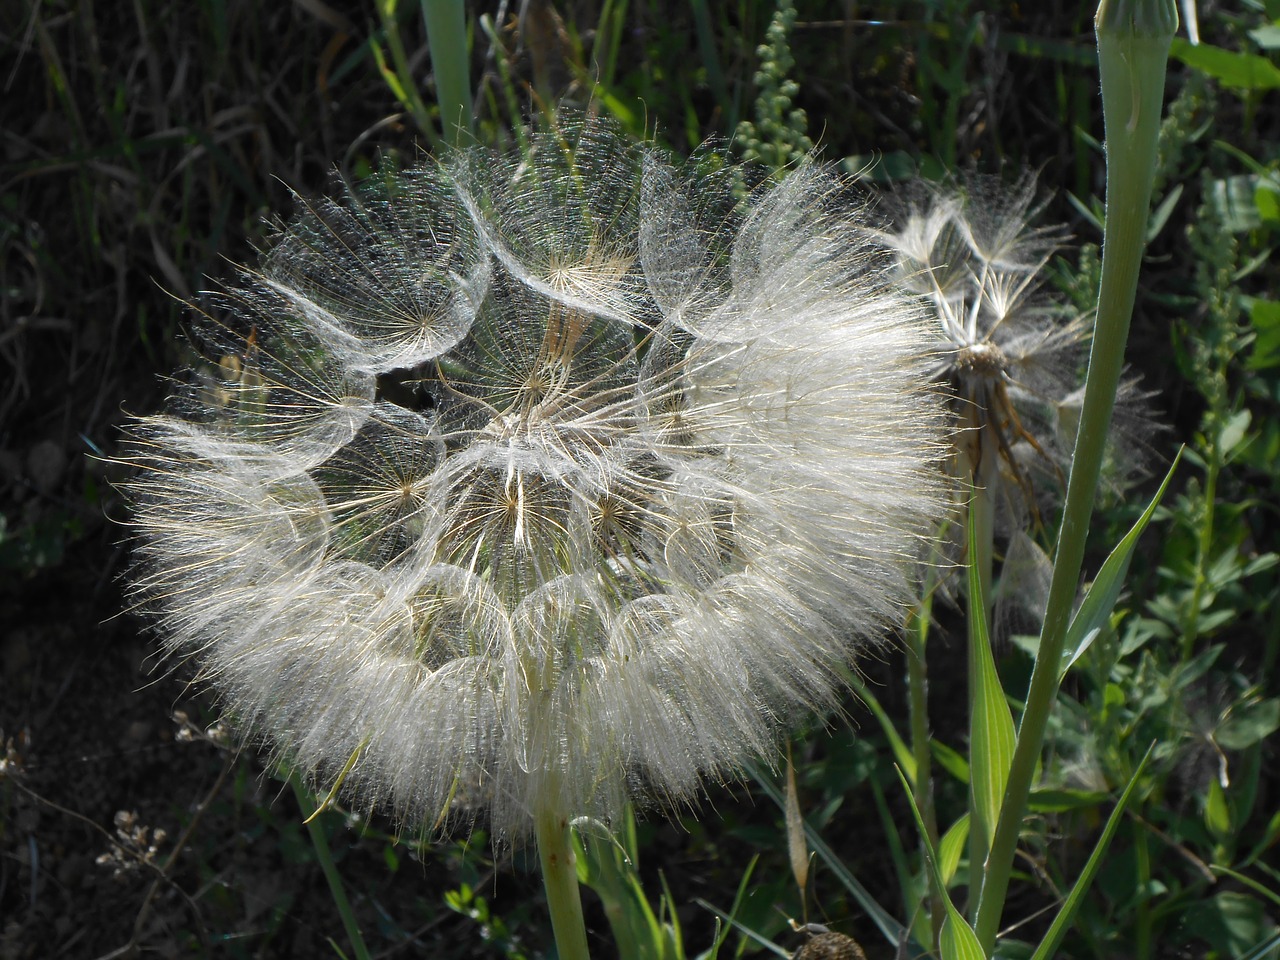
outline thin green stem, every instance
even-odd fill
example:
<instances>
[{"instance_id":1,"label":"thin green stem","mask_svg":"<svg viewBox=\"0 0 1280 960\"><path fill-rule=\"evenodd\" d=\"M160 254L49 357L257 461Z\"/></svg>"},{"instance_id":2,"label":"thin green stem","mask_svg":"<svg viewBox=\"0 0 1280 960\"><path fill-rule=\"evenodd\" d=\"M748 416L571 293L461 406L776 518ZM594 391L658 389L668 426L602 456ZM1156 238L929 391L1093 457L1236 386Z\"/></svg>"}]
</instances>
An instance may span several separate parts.
<instances>
[{"instance_id":1,"label":"thin green stem","mask_svg":"<svg viewBox=\"0 0 1280 960\"><path fill-rule=\"evenodd\" d=\"M365 944L333 858L320 819L314 815L317 808L295 772L290 771L289 781L304 815L306 825L316 853L317 860L327 881L333 901L341 919L356 960L370 960L371 956Z\"/></svg>"},{"instance_id":2,"label":"thin green stem","mask_svg":"<svg viewBox=\"0 0 1280 960\"><path fill-rule=\"evenodd\" d=\"M391 56L391 66L387 67L379 60L385 79L401 102L412 114L420 130L434 143L437 139L425 105L414 82L400 30L397 12L400 0L376 0L375 4ZM381 57L379 49L375 44L374 51Z\"/></svg>"},{"instance_id":3,"label":"thin green stem","mask_svg":"<svg viewBox=\"0 0 1280 960\"><path fill-rule=\"evenodd\" d=\"M553 931L560 960L589 960L577 873L568 819L563 813L553 810L543 810L535 817L535 832Z\"/></svg>"},{"instance_id":4,"label":"thin green stem","mask_svg":"<svg viewBox=\"0 0 1280 960\"><path fill-rule=\"evenodd\" d=\"M1140 891L1136 905L1135 960L1149 960L1152 956L1152 939L1153 919L1148 892L1151 880L1151 864L1147 832L1141 825L1134 823L1134 848L1136 879L1136 889Z\"/></svg>"},{"instance_id":5,"label":"thin green stem","mask_svg":"<svg viewBox=\"0 0 1280 960\"><path fill-rule=\"evenodd\" d=\"M933 593L938 583L938 568L929 566L920 603L913 612L907 632L907 662L909 705L909 726L915 773L912 784L914 797L925 825L927 842L933 850L938 848L939 840L931 767L930 726L928 716L928 684L926 650L931 618ZM933 946L936 952L944 909L939 892L930 889L930 912Z\"/></svg>"},{"instance_id":6,"label":"thin green stem","mask_svg":"<svg viewBox=\"0 0 1280 960\"><path fill-rule=\"evenodd\" d=\"M987 955L993 950L1007 892L1019 833L1049 717L1057 695L1063 647L1082 566L1088 529L1119 379L1145 239L1168 52L1177 20L1172 0L1103 0L1096 18L1107 152L1106 213L1100 293L1085 393L1054 564L1044 626L981 891L975 931Z\"/></svg>"}]
</instances>

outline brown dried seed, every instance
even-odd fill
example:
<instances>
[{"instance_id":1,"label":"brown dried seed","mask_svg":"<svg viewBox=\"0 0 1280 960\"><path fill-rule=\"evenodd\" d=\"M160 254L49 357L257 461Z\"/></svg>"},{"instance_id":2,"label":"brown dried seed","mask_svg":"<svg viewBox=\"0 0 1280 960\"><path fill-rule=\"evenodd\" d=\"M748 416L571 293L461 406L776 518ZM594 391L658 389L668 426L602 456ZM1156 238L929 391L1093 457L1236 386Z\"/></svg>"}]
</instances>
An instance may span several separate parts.
<instances>
[{"instance_id":1,"label":"brown dried seed","mask_svg":"<svg viewBox=\"0 0 1280 960\"><path fill-rule=\"evenodd\" d=\"M866 956L856 941L846 935L835 932L825 932L812 937L793 954L793 960L866 960Z\"/></svg>"}]
</instances>

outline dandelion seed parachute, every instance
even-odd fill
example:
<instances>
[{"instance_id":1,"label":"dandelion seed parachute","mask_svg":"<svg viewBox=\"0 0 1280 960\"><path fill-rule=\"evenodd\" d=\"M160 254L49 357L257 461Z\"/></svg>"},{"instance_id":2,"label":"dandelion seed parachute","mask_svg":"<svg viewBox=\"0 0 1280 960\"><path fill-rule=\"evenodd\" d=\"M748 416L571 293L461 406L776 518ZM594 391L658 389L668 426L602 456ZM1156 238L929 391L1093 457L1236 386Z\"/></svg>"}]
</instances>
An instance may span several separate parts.
<instances>
[{"instance_id":1,"label":"dandelion seed parachute","mask_svg":"<svg viewBox=\"0 0 1280 960\"><path fill-rule=\"evenodd\" d=\"M1000 509L1000 525L1007 536L1026 531L1064 483L1075 438L1093 316L1073 311L1044 291L1047 264L1067 239L1063 227L1037 226L1036 181L1026 174L1013 185L982 177L936 185L917 184L897 196L891 224L872 233L894 256L901 282L927 305L937 349L936 378L951 390L963 429L958 436L964 473L991 487ZM1115 451L1112 481L1119 485L1140 474L1151 428L1143 394L1132 380L1122 385L1113 440Z\"/></svg>"},{"instance_id":2,"label":"dandelion seed parachute","mask_svg":"<svg viewBox=\"0 0 1280 960\"><path fill-rule=\"evenodd\" d=\"M263 735L277 752L329 785L351 764L342 786L357 803L388 803L406 822L427 828L488 813L497 838L526 837L540 808L610 819L630 795L677 803L751 754L771 752L779 731L809 710L831 710L840 695L839 669L897 618L920 547L948 501L938 477L946 415L931 388L918 306L893 288L845 185L826 168L806 164L779 185L736 204L728 175L670 163L650 147L627 145L607 125L585 122L533 137L527 157L478 150L381 179L338 200L306 201L256 267L206 304L201 335L208 363L166 413L136 421L131 430L137 477L129 485L138 537L135 589L172 654L193 658L231 712Z\"/></svg>"}]
</instances>

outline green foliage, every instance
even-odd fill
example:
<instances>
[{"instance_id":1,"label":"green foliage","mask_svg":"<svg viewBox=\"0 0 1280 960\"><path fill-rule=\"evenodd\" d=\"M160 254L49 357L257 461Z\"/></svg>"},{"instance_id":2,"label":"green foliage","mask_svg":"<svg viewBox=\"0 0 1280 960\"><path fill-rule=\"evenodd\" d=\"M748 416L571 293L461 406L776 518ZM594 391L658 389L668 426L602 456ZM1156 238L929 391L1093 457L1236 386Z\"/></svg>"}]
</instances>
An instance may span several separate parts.
<instances>
[{"instance_id":1,"label":"green foliage","mask_svg":"<svg viewBox=\"0 0 1280 960\"><path fill-rule=\"evenodd\" d=\"M519 937L513 934L501 917L494 914L486 898L477 894L470 885L464 883L457 888L445 893L444 902L449 909L465 917L476 925L474 932L479 941L489 952L506 957L510 960L526 960L527 955L521 947Z\"/></svg>"},{"instance_id":2,"label":"green foliage","mask_svg":"<svg viewBox=\"0 0 1280 960\"><path fill-rule=\"evenodd\" d=\"M1149 437L1159 474L1182 441L1185 458L1127 564L1084 609L1022 826L1000 956L1030 955L1069 898L1077 912L1056 946L1060 958L1276 957L1280 888L1275 746L1280 728L1280 565L1274 548L1280 516L1280 136L1267 109L1280 75L1280 9L1258 3L1201 12L1204 44L1177 42L1130 357L1169 427ZM320 193L331 169L353 179L435 143L440 117L418 5L386 0L352 18L322 4L110 5L54 0L3 13L9 141L0 179L0 422L0 561L14 609L31 589L88 597L120 569L103 516L121 513L99 469L83 462L83 440L110 453L118 410L154 407L153 369L173 367L183 307L165 291L192 299L262 239L264 211L289 209L288 188ZM950 0L861 4L857 21L830 23L831 3L607 1L590 6L530 2L526 18L474 10L465 25L478 140L521 139L521 118L561 102L610 113L635 134L650 128L682 152L715 134L771 168L786 167L821 139L830 158L885 180L975 167L1042 170L1043 183L1071 185L1077 208L1057 202L1053 217L1075 216L1082 249L1058 266L1058 283L1085 308L1096 299L1101 219L1095 61L1086 5L1063 12ZM933 917L971 909L970 773L994 770L969 737L961 620L940 592L918 619L908 656L885 650L843 723L797 744L797 785L814 865L805 904L790 879L781 792L762 770L756 786L716 795L701 821L664 836L662 862L626 824L620 847L581 827L593 936L627 928L639 956L743 955L785 940L785 918L814 915L889 955L921 956L962 949ZM189 956L285 956L342 936L302 819L250 763L219 752L166 801L188 841L159 887L177 904L143 929L141 945ZM518 852L496 863L480 828L466 842L432 845L388 833L377 821L330 809L318 818L372 950L525 957L546 940L529 866ZM95 881L73 908L51 911L49 877L88 876L81 825L44 806L39 831L14 814L0 829L23 902L5 915L19 949L82 952L53 916L120 918L100 953L125 942L154 873L111 898ZM58 675L49 695L28 701L6 688L0 721L10 733L75 708L77 735L30 778L65 808L79 809L88 780L78 759L98 728L126 777L110 789L121 799L146 790L109 709L61 698ZM1115 488L1095 520L1085 579L1108 580L1104 561L1155 494L1151 483L1132 497ZM987 703L1021 713L1029 660L995 626ZM6 645L5 683L66 663L97 666L102 634L87 629L24 666ZM29 454L50 439L70 464L49 487L39 484ZM913 718L899 679L911 669L928 712ZM1076 883L1107 836L1111 845L1088 891ZM721 929L697 899L726 908ZM920 841L909 806L914 799L925 822Z\"/></svg>"},{"instance_id":3,"label":"green foliage","mask_svg":"<svg viewBox=\"0 0 1280 960\"><path fill-rule=\"evenodd\" d=\"M766 41L756 51L761 62L753 80L757 91L754 120L740 122L735 133L735 143L745 160L757 162L776 171L796 163L814 148L806 132L808 120L804 111L795 107L793 103L800 86L789 76L796 63L789 45L797 14L794 0L778 0L777 8L766 35Z\"/></svg>"}]
</instances>

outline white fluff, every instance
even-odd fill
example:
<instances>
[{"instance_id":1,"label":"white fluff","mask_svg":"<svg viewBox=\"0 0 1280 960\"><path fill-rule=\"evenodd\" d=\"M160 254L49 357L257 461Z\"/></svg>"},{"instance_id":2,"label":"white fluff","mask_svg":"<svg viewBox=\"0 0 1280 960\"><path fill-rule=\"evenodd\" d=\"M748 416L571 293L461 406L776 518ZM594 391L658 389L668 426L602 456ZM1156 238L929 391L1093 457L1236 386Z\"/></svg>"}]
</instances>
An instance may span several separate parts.
<instances>
[{"instance_id":1,"label":"white fluff","mask_svg":"<svg viewBox=\"0 0 1280 960\"><path fill-rule=\"evenodd\" d=\"M548 807L608 820L630 795L677 803L692 796L701 778L730 775L747 755L771 752L782 728L839 702L841 667L892 624L910 595L921 544L948 507L940 469L947 418L934 389L917 299L893 287L847 185L826 167L803 165L780 184L735 204L724 173L705 176L626 143L600 123L533 137L528 157L472 151L333 201L306 204L240 286L209 307L208 368L169 413L135 423L136 594L153 610L169 651L195 660L231 712L325 785L355 759L343 788L360 803L388 802L405 822L428 829L488 812L496 837L517 839L531 832L534 811Z\"/></svg>"}]
</instances>

